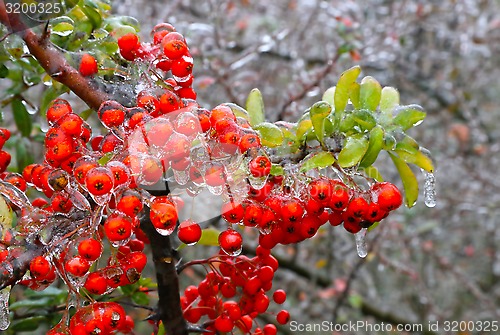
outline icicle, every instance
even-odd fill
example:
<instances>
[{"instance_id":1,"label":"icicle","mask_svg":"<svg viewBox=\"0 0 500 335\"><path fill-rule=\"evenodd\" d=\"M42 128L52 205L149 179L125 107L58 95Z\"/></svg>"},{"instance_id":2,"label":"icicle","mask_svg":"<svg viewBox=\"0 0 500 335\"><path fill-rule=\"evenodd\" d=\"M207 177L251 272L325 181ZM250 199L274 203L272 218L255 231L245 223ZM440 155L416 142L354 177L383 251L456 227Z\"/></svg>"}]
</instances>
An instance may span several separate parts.
<instances>
[{"instance_id":1,"label":"icicle","mask_svg":"<svg viewBox=\"0 0 500 335\"><path fill-rule=\"evenodd\" d=\"M248 178L250 184L254 189L259 190L263 188L266 184L267 180L267 176L265 177L258 178L251 175L249 175Z\"/></svg>"},{"instance_id":2,"label":"icicle","mask_svg":"<svg viewBox=\"0 0 500 335\"><path fill-rule=\"evenodd\" d=\"M425 171L426 170L422 170L424 174L425 178L424 191L424 201L426 206L432 208L436 206L436 193L435 178L434 173Z\"/></svg>"},{"instance_id":3,"label":"icicle","mask_svg":"<svg viewBox=\"0 0 500 335\"><path fill-rule=\"evenodd\" d=\"M356 247L357 251L359 257L364 258L366 257L368 253L365 239L367 231L367 230L368 229L364 228L355 234Z\"/></svg>"},{"instance_id":4,"label":"icicle","mask_svg":"<svg viewBox=\"0 0 500 335\"><path fill-rule=\"evenodd\" d=\"M10 323L9 308L9 300L11 288L10 286L7 286L0 291L0 330L5 330L9 327Z\"/></svg>"},{"instance_id":5,"label":"icicle","mask_svg":"<svg viewBox=\"0 0 500 335\"><path fill-rule=\"evenodd\" d=\"M222 194L224 189L224 187L222 186L211 186L207 185L207 188L211 194L218 196Z\"/></svg>"}]
</instances>

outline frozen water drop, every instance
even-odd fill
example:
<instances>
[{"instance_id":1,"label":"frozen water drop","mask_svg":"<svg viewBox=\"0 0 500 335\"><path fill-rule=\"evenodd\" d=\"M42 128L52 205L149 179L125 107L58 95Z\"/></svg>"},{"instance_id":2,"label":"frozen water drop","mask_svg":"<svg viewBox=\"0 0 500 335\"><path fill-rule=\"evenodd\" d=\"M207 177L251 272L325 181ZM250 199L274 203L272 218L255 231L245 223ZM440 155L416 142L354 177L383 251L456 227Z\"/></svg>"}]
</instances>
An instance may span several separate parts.
<instances>
[{"instance_id":1,"label":"frozen water drop","mask_svg":"<svg viewBox=\"0 0 500 335\"><path fill-rule=\"evenodd\" d=\"M161 235L164 236L168 236L172 234L174 232L175 228L176 225L172 224L172 225L165 229L163 229L155 227L156 231Z\"/></svg>"},{"instance_id":2,"label":"frozen water drop","mask_svg":"<svg viewBox=\"0 0 500 335\"><path fill-rule=\"evenodd\" d=\"M176 182L180 185L186 185L189 180L189 174L185 171L183 171L173 170L174 177Z\"/></svg>"},{"instance_id":3,"label":"frozen water drop","mask_svg":"<svg viewBox=\"0 0 500 335\"><path fill-rule=\"evenodd\" d=\"M422 170L424 174L425 178L424 189L424 201L426 206L432 208L436 206L436 192L435 177L434 173L425 171L426 170Z\"/></svg>"},{"instance_id":4,"label":"frozen water drop","mask_svg":"<svg viewBox=\"0 0 500 335\"><path fill-rule=\"evenodd\" d=\"M207 188L211 194L216 195L221 195L223 192L223 186L211 186L207 185Z\"/></svg>"},{"instance_id":5,"label":"frozen water drop","mask_svg":"<svg viewBox=\"0 0 500 335\"><path fill-rule=\"evenodd\" d=\"M258 178L251 175L249 175L248 178L250 184L254 189L258 190L262 189L265 185L267 180L267 177Z\"/></svg>"},{"instance_id":6,"label":"frozen water drop","mask_svg":"<svg viewBox=\"0 0 500 335\"><path fill-rule=\"evenodd\" d=\"M0 290L0 330L5 330L9 327L10 323L9 310L9 301L11 288L12 287L8 286Z\"/></svg>"},{"instance_id":7,"label":"frozen water drop","mask_svg":"<svg viewBox=\"0 0 500 335\"><path fill-rule=\"evenodd\" d=\"M357 251L359 257L364 258L366 257L368 253L365 239L367 231L367 230L368 229L364 228L355 234L356 247Z\"/></svg>"}]
</instances>

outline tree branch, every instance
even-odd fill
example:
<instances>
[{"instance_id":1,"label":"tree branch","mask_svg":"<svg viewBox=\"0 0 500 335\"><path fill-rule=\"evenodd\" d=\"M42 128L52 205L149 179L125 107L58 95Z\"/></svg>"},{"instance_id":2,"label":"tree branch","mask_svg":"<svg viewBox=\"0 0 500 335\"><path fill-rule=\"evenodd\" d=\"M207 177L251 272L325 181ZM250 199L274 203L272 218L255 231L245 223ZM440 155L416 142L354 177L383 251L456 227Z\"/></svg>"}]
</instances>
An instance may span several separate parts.
<instances>
[{"instance_id":1,"label":"tree branch","mask_svg":"<svg viewBox=\"0 0 500 335\"><path fill-rule=\"evenodd\" d=\"M102 102L109 99L108 95L96 88L89 79L81 75L76 69L71 66L60 51L54 47L48 38L48 34L44 34L40 36L35 33L20 20L18 15L13 13L7 13L3 0L0 4L0 23L4 25L23 39L31 54L52 78L65 85L91 108L97 110L100 106Z\"/></svg>"},{"instance_id":2,"label":"tree branch","mask_svg":"<svg viewBox=\"0 0 500 335\"><path fill-rule=\"evenodd\" d=\"M188 325L184 318L180 302L179 282L177 274L173 250L169 236L160 235L153 226L149 218L149 210L146 210L144 217L141 221L141 228L147 235L151 243L152 254L155 267L158 287L159 303L158 301L157 319L161 320L168 335L185 335L189 334Z\"/></svg>"}]
</instances>

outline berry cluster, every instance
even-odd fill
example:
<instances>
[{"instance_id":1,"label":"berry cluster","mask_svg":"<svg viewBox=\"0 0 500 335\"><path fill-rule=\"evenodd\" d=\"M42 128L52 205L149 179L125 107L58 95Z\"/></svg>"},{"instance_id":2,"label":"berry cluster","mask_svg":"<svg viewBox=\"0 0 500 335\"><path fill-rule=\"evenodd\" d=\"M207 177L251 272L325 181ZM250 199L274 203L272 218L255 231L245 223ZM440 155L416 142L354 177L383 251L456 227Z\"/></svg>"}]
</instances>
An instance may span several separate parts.
<instances>
[{"instance_id":1,"label":"berry cluster","mask_svg":"<svg viewBox=\"0 0 500 335\"><path fill-rule=\"evenodd\" d=\"M198 323L202 317L208 318L205 334L226 333L232 332L235 328L244 333L253 334L275 335L278 329L272 324L268 324L260 328L255 320L257 316L267 312L271 298L278 304L282 304L286 299L286 293L282 290L276 290L273 295L269 295L272 285L272 281L275 272L278 268L278 262L266 248L258 247L256 251L257 256L251 259L242 255L233 258L222 253L205 261L211 270L207 272L206 276L197 286L191 285L184 290L184 295L180 298L186 320L193 323ZM276 316L277 322L281 324L287 324L289 317L288 311L282 310Z\"/></svg>"},{"instance_id":2,"label":"berry cluster","mask_svg":"<svg viewBox=\"0 0 500 335\"><path fill-rule=\"evenodd\" d=\"M173 90L176 96L183 98L196 99L196 94L192 87L193 80L194 78L192 74L194 62L189 50L185 39L183 35L177 32L173 26L167 23L162 23L155 26L151 32L152 38L152 43L139 42L139 37L133 33L128 33L118 38L118 44L120 52L123 58L129 61L144 62L165 73L170 72L173 76L165 81Z\"/></svg>"},{"instance_id":3,"label":"berry cluster","mask_svg":"<svg viewBox=\"0 0 500 335\"><path fill-rule=\"evenodd\" d=\"M186 321L197 323L204 316L207 333L241 331L247 334L275 335L276 326L269 324L261 328L254 320L259 314L266 313L270 302L269 292L278 263L269 251L278 244L297 243L314 236L320 227L329 221L332 226L343 225L347 231L354 234L380 220L402 204L401 192L392 183L368 181L369 187L362 189L344 170L333 168L335 179L313 172L299 172L296 162L278 156L276 151L261 145L261 135L251 127L249 113L232 104L222 104L210 110L198 106L193 88L193 61L184 37L168 24L160 24L153 29L151 43L140 43L137 34L125 34L118 39L121 56L139 66L148 65L148 70L172 74L172 78L162 79L164 85L142 85L133 106L127 107L113 100L104 101L96 113L103 127L103 135L95 135L87 122L63 99L55 99L47 110L47 120L50 127L45 136L44 163L28 165L21 174L5 172L11 156L1 148L11 134L0 127L0 188L18 214L17 233L39 247L39 253L29 263L29 275L18 282L36 290L44 289L60 277L74 293L106 294L121 286L137 282L148 260L143 248L149 242L139 225L148 211L151 223L159 234L166 236L176 232L180 241L188 245L196 244L203 234L200 225L189 218L179 224L179 212L183 206L182 199L173 195L153 196L141 187L157 184L171 177L193 197L205 188L225 201L220 213L229 226L217 237L221 253L204 261L210 269L198 286L190 286L185 290L182 305ZM63 325L55 326L49 335L70 334L74 335L128 333L134 326L117 303L98 302L82 308L72 317L69 330ZM251 259L240 255L244 240L235 225L257 228L260 233L256 256ZM0 261L7 263L24 251L14 245L18 237L6 232L0 245ZM79 71L86 77L97 73L97 62L88 54L82 57ZM31 186L46 195L30 202L17 191L26 191ZM281 289L273 293L273 300L280 305L285 301L286 295ZM276 316L277 323L288 323L289 313L283 309ZM102 262L104 247L107 243L111 252ZM270 174L277 165L284 173Z\"/></svg>"}]
</instances>

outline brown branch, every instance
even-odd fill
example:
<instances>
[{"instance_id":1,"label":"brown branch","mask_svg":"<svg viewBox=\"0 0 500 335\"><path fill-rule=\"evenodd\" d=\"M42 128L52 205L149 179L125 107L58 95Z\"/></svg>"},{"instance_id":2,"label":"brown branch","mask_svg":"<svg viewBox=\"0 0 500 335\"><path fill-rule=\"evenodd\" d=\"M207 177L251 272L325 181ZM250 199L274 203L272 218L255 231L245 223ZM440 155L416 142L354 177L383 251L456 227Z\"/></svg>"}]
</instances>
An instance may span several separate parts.
<instances>
[{"instance_id":1,"label":"brown branch","mask_svg":"<svg viewBox=\"0 0 500 335\"><path fill-rule=\"evenodd\" d=\"M146 234L150 241L157 280L159 301L155 319L161 320L168 335L185 335L189 334L188 325L184 318L180 302L179 281L176 268L174 253L169 236L160 235L153 226L149 218L149 211L147 210L141 222L141 228Z\"/></svg>"},{"instance_id":2,"label":"brown branch","mask_svg":"<svg viewBox=\"0 0 500 335\"><path fill-rule=\"evenodd\" d=\"M78 96L92 109L97 110L100 106L102 102L109 99L108 95L96 88L89 79L83 76L74 68L67 61L61 51L55 48L48 38L48 34L44 34L40 36L35 33L20 20L17 14L11 13L7 13L4 2L0 2L0 22L18 35L23 39L31 54L52 78L65 85L74 93Z\"/></svg>"}]
</instances>

